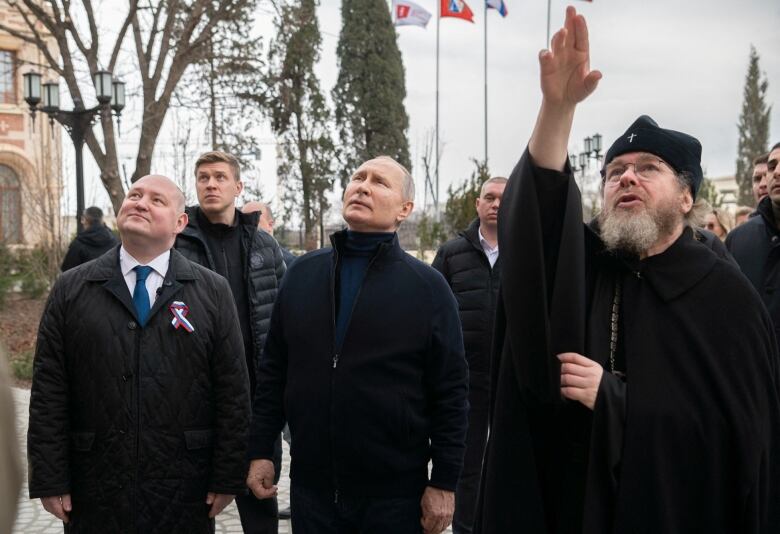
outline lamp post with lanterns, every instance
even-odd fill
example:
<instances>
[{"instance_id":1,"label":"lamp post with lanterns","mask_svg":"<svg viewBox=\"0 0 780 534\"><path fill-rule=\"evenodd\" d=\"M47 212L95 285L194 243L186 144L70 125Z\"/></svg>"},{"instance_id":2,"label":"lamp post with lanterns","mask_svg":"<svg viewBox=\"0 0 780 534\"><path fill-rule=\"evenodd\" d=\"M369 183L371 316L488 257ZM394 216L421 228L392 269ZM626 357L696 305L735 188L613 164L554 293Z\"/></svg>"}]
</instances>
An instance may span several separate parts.
<instances>
[{"instance_id":1,"label":"lamp post with lanterns","mask_svg":"<svg viewBox=\"0 0 780 534\"><path fill-rule=\"evenodd\" d=\"M125 105L125 83L119 80L113 80L111 72L103 70L94 73L93 81L98 105L86 109L80 98L73 98L73 111L61 110L59 104L59 82L41 83L42 79L41 75L35 72L24 73L24 98L30 109L30 114L33 121L38 110L47 114L51 125L56 121L65 127L70 136L75 148L76 163L77 231L82 232L82 216L84 209L83 148L86 133L91 129L95 116L114 113L119 124L121 112Z\"/></svg>"},{"instance_id":2,"label":"lamp post with lanterns","mask_svg":"<svg viewBox=\"0 0 780 534\"><path fill-rule=\"evenodd\" d=\"M601 152L602 148L602 138L601 134L597 133L592 136L587 137L583 140L584 150L577 155L573 153L569 155L571 167L575 174L579 171L583 177L585 172L589 166L590 160L595 159L598 164L601 160L602 156Z\"/></svg>"}]
</instances>

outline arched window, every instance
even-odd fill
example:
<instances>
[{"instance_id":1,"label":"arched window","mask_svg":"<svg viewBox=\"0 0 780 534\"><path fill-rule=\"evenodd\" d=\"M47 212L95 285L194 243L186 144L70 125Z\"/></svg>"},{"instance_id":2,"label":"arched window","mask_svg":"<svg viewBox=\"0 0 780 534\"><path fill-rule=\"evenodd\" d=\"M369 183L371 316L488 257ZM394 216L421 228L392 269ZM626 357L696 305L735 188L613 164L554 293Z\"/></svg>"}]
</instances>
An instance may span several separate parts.
<instances>
[{"instance_id":1,"label":"arched window","mask_svg":"<svg viewBox=\"0 0 780 534\"><path fill-rule=\"evenodd\" d=\"M14 170L7 166L0 164L0 242L6 244L21 243L22 239L21 222L21 190L19 178Z\"/></svg>"}]
</instances>

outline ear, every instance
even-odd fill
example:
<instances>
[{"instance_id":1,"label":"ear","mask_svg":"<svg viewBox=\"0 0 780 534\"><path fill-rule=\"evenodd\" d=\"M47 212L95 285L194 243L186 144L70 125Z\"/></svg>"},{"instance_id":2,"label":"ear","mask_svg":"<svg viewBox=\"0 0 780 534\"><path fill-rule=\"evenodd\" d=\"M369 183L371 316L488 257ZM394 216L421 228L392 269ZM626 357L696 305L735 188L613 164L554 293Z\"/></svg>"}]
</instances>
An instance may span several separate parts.
<instances>
[{"instance_id":1,"label":"ear","mask_svg":"<svg viewBox=\"0 0 780 534\"><path fill-rule=\"evenodd\" d=\"M414 205L414 201L406 201L402 203L401 210L396 217L396 222L397 226L399 225L412 213Z\"/></svg>"},{"instance_id":2,"label":"ear","mask_svg":"<svg viewBox=\"0 0 780 534\"><path fill-rule=\"evenodd\" d=\"M692 195L691 190L687 188L683 193L683 199L682 197L681 207L684 214L688 214L692 210L694 203Z\"/></svg>"},{"instance_id":3,"label":"ear","mask_svg":"<svg viewBox=\"0 0 780 534\"><path fill-rule=\"evenodd\" d=\"M187 226L188 222L188 215L183 212L178 216L175 228L173 233L177 235L182 232L185 227Z\"/></svg>"},{"instance_id":4,"label":"ear","mask_svg":"<svg viewBox=\"0 0 780 534\"><path fill-rule=\"evenodd\" d=\"M243 182L242 181L238 181L237 184L237 190L236 197L237 197L242 193L244 186Z\"/></svg>"},{"instance_id":5,"label":"ear","mask_svg":"<svg viewBox=\"0 0 780 534\"><path fill-rule=\"evenodd\" d=\"M480 201L480 197L477 197L475 201L475 209L478 209L479 207Z\"/></svg>"}]
</instances>

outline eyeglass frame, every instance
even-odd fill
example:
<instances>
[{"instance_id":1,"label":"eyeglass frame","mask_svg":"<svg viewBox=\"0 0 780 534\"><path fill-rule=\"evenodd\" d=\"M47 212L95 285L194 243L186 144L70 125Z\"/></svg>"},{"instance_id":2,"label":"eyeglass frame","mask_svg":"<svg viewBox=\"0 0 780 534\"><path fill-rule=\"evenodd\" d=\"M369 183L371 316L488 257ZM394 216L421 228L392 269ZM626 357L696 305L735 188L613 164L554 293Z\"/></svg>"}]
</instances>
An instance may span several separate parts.
<instances>
[{"instance_id":1,"label":"eyeglass frame","mask_svg":"<svg viewBox=\"0 0 780 534\"><path fill-rule=\"evenodd\" d=\"M626 163L622 166L624 167L617 180L611 180L607 177L609 172L609 165L601 169L600 173L602 177L602 182L605 184L617 184L628 169L628 165L633 166L633 172L635 176L644 180L651 180L654 178L648 178L642 173L637 171L636 165L640 160L645 159L645 163L648 161L656 161L664 165L669 168L674 176L677 176L677 171L666 161L656 155L647 153L648 154L638 157L636 162L630 163Z\"/></svg>"}]
</instances>

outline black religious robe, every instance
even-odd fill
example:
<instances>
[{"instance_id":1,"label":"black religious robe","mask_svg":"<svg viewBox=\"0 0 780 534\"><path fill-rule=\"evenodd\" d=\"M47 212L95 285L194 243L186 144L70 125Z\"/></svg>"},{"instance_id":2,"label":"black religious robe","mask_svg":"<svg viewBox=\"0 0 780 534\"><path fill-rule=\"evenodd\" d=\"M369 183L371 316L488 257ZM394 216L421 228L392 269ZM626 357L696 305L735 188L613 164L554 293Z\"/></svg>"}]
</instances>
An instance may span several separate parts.
<instances>
[{"instance_id":1,"label":"black religious robe","mask_svg":"<svg viewBox=\"0 0 780 534\"><path fill-rule=\"evenodd\" d=\"M695 240L689 228L666 251L641 261L608 253L593 226L583 225L580 195L570 171L563 173L536 168L527 151L512 174L503 197L499 220L499 241L503 263L492 367L491 431L485 460L476 531L482 534L521 533L780 533L780 469L780 403L778 399L778 351L770 319L755 291L735 267ZM600 363L605 369L594 410L560 398L560 365L555 354L575 351ZM621 285L615 364L610 362L612 308L617 284ZM611 366L626 374L623 378L609 372Z\"/></svg>"}]
</instances>

